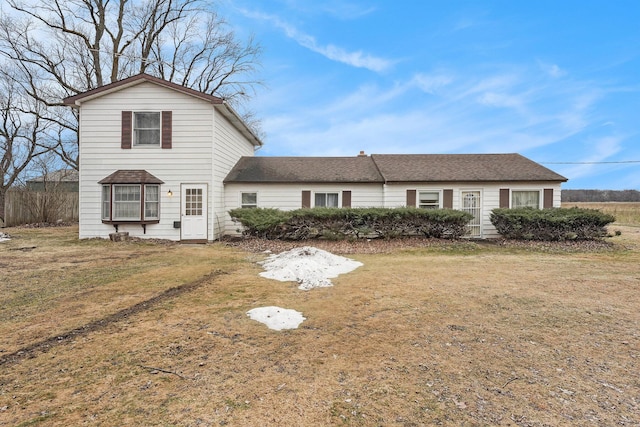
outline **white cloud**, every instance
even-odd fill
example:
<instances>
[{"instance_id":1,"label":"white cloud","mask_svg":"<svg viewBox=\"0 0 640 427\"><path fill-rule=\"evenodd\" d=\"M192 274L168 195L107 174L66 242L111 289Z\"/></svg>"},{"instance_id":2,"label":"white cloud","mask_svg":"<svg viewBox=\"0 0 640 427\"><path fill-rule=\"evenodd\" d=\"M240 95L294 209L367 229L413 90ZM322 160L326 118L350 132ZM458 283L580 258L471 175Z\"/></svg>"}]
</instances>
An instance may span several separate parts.
<instances>
[{"instance_id":1,"label":"white cloud","mask_svg":"<svg viewBox=\"0 0 640 427\"><path fill-rule=\"evenodd\" d=\"M553 78L558 78L563 77L567 75L567 72L559 67L558 65L554 64L549 64L542 62L538 62L540 69L549 76Z\"/></svg>"},{"instance_id":2,"label":"white cloud","mask_svg":"<svg viewBox=\"0 0 640 427\"><path fill-rule=\"evenodd\" d=\"M377 10L377 8L368 4L362 5L356 2L352 2L343 0L325 0L321 1L295 0L285 0L286 5L290 8L306 14L315 13L327 14L340 19L356 19L369 14Z\"/></svg>"},{"instance_id":3,"label":"white cloud","mask_svg":"<svg viewBox=\"0 0 640 427\"><path fill-rule=\"evenodd\" d=\"M593 107L601 95L599 89L573 80L538 79L537 69L523 69L510 72L480 75L456 72L417 73L404 81L385 85L367 83L338 98L305 99L305 103L297 103L295 99L287 98L295 105L306 105L287 115L264 118L265 129L270 136L268 145L273 143L277 146L265 149L273 154L310 155L356 155L360 149L370 153L391 153L520 152L526 155L526 151L559 143L580 134L592 121ZM589 148L603 155L611 155L615 148L615 139L599 140L598 149Z\"/></svg>"},{"instance_id":4,"label":"white cloud","mask_svg":"<svg viewBox=\"0 0 640 427\"><path fill-rule=\"evenodd\" d=\"M245 16L270 22L275 26L284 32L286 36L294 40L300 45L333 61L339 62L354 67L368 69L375 72L382 72L390 68L394 63L394 61L369 54L360 50L354 51L350 51L334 44L321 45L316 38L299 30L294 26L282 20L277 16L264 13L240 10Z\"/></svg>"},{"instance_id":5,"label":"white cloud","mask_svg":"<svg viewBox=\"0 0 640 427\"><path fill-rule=\"evenodd\" d=\"M523 99L516 95L496 93L494 92L485 92L478 99L480 103L488 106L497 107L515 108L517 109L523 107Z\"/></svg>"},{"instance_id":6,"label":"white cloud","mask_svg":"<svg viewBox=\"0 0 640 427\"><path fill-rule=\"evenodd\" d=\"M393 63L389 60L373 56L360 51L350 52L340 47L330 44L326 46L318 46L313 38L312 38L309 43L299 43L303 46L332 60L356 67L368 69L377 72L382 72L389 68Z\"/></svg>"},{"instance_id":7,"label":"white cloud","mask_svg":"<svg viewBox=\"0 0 640 427\"><path fill-rule=\"evenodd\" d=\"M421 73L415 74L412 80L412 84L414 84L421 90L426 93L433 94L437 93L441 89L454 81L453 76L448 74L440 73L432 75Z\"/></svg>"}]
</instances>

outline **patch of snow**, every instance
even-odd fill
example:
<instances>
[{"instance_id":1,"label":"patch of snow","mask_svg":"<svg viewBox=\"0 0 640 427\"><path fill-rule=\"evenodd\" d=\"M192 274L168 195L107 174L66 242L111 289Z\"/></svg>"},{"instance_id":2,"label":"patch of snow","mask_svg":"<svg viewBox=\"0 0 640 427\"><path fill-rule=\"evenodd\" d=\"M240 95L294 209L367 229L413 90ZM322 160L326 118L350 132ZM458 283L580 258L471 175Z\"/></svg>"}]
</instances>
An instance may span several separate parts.
<instances>
[{"instance_id":1,"label":"patch of snow","mask_svg":"<svg viewBox=\"0 0 640 427\"><path fill-rule=\"evenodd\" d=\"M255 308L247 312L247 315L253 320L259 321L271 329L275 330L296 329L306 318L302 316L302 313L291 309L286 309L274 306L265 307Z\"/></svg>"},{"instance_id":2,"label":"patch of snow","mask_svg":"<svg viewBox=\"0 0 640 427\"><path fill-rule=\"evenodd\" d=\"M10 236L9 235L4 233L0 233L0 242L2 242L10 240Z\"/></svg>"},{"instance_id":3,"label":"patch of snow","mask_svg":"<svg viewBox=\"0 0 640 427\"><path fill-rule=\"evenodd\" d=\"M281 281L294 281L299 283L298 289L307 290L319 287L327 287L333 285L330 279L336 277L341 274L351 272L364 264L314 247L306 246L277 254L272 255L266 260L259 263L267 271L261 272L260 276Z\"/></svg>"}]
</instances>

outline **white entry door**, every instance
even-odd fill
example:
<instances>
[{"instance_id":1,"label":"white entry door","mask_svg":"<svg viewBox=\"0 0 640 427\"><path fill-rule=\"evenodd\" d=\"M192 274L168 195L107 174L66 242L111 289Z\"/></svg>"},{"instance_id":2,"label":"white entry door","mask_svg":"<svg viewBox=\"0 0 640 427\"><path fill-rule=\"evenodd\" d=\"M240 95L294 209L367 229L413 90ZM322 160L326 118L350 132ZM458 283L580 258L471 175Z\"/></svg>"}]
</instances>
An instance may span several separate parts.
<instances>
[{"instance_id":1,"label":"white entry door","mask_svg":"<svg viewBox=\"0 0 640 427\"><path fill-rule=\"evenodd\" d=\"M462 199L462 210L473 215L473 219L467 224L467 237L476 238L482 237L482 220L481 197L481 191L464 191L461 193Z\"/></svg>"},{"instance_id":2,"label":"white entry door","mask_svg":"<svg viewBox=\"0 0 640 427\"><path fill-rule=\"evenodd\" d=\"M192 240L207 241L207 184L181 184L181 240Z\"/></svg>"}]
</instances>

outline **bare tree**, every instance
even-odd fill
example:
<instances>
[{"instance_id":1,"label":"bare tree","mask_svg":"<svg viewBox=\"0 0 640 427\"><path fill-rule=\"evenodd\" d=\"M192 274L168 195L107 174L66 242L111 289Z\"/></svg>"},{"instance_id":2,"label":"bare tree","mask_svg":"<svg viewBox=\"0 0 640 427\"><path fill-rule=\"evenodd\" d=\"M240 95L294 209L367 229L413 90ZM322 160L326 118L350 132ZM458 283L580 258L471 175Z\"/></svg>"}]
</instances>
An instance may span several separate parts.
<instances>
[{"instance_id":1,"label":"bare tree","mask_svg":"<svg viewBox=\"0 0 640 427\"><path fill-rule=\"evenodd\" d=\"M77 172L69 169L58 169L58 163L49 153L34 159L30 168L32 173L39 173L38 177L28 180L20 191L21 199L24 205L26 215L25 220L29 222L51 224L73 220L77 212L77 204L72 202L75 197L77 201L77 192L70 191L67 186L69 177L77 178Z\"/></svg>"},{"instance_id":2,"label":"bare tree","mask_svg":"<svg viewBox=\"0 0 640 427\"><path fill-rule=\"evenodd\" d=\"M47 107L41 117L55 131L50 140L51 146L64 162L78 169L77 146L77 118L71 110L62 106L62 99L139 73L147 73L207 93L223 97L243 112L244 103L261 83L255 76L259 69L260 46L251 38L241 42L224 20L211 9L211 3L203 0L6 0L12 15L2 13L0 20L0 53L17 67L21 75L18 79L25 91L39 103ZM252 120L251 124L258 133L259 121Z\"/></svg>"},{"instance_id":3,"label":"bare tree","mask_svg":"<svg viewBox=\"0 0 640 427\"><path fill-rule=\"evenodd\" d=\"M22 91L20 86L16 84L12 74L3 68L0 72L0 174L1 178L0 185L0 222L4 223L5 215L5 199L7 190L17 182L21 175L33 160L42 155L51 151L50 145L42 142L47 140L46 136L47 126L40 116L43 106L38 107L36 102Z\"/></svg>"}]
</instances>

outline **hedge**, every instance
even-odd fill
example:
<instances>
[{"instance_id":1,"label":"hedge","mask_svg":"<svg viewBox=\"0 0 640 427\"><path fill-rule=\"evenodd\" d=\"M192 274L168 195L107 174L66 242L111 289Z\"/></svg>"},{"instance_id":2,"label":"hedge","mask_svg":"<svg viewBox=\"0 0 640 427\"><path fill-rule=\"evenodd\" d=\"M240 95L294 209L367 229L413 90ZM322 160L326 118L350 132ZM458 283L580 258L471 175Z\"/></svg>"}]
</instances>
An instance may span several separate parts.
<instances>
[{"instance_id":1,"label":"hedge","mask_svg":"<svg viewBox=\"0 0 640 427\"><path fill-rule=\"evenodd\" d=\"M526 240L555 241L574 240L592 240L599 239L607 235L606 226L616 220L613 216L596 210L577 208L534 209L530 208L506 209L501 208L493 210L490 217L491 222L502 237L511 239Z\"/></svg>"},{"instance_id":2,"label":"hedge","mask_svg":"<svg viewBox=\"0 0 640 427\"><path fill-rule=\"evenodd\" d=\"M243 227L242 234L271 239L301 240L318 238L333 239L337 240L351 238L375 237L390 238L420 235L427 237L456 239L465 235L467 223L473 218L470 213L448 209L430 210L411 208L318 208L283 211L276 209L252 208L239 208L228 212L233 220L241 223Z\"/></svg>"}]
</instances>

